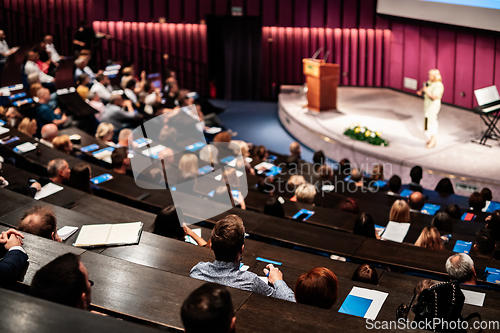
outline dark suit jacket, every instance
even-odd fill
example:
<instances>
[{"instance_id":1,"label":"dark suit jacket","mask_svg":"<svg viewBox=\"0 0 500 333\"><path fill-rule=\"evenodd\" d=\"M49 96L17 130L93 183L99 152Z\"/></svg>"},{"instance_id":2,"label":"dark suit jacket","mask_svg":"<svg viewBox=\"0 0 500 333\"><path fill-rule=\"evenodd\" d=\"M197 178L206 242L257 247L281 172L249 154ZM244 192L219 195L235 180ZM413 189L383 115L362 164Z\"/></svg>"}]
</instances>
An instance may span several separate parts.
<instances>
[{"instance_id":1,"label":"dark suit jacket","mask_svg":"<svg viewBox=\"0 0 500 333\"><path fill-rule=\"evenodd\" d=\"M9 282L14 282L23 272L28 259L28 255L19 250L13 250L7 252L3 257L0 262L0 281L4 283Z\"/></svg>"}]
</instances>

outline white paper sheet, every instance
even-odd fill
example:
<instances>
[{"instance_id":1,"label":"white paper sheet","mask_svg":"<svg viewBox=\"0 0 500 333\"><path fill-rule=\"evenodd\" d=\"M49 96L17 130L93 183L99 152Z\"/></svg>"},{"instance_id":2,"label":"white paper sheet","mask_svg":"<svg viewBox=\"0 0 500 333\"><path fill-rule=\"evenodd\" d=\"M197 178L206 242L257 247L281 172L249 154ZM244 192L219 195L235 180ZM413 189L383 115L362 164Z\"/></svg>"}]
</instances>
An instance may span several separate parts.
<instances>
[{"instance_id":1,"label":"white paper sheet","mask_svg":"<svg viewBox=\"0 0 500 333\"><path fill-rule=\"evenodd\" d=\"M410 227L410 223L400 223L391 221L387 224L385 232L382 234L382 238L388 240L400 243L402 243L407 234Z\"/></svg>"},{"instance_id":2,"label":"white paper sheet","mask_svg":"<svg viewBox=\"0 0 500 333\"><path fill-rule=\"evenodd\" d=\"M388 295L388 293L378 291L374 290L356 287L353 287L349 295L360 297L373 300L364 317L364 318L369 319L375 320Z\"/></svg>"},{"instance_id":3,"label":"white paper sheet","mask_svg":"<svg viewBox=\"0 0 500 333\"><path fill-rule=\"evenodd\" d=\"M62 238L63 241L65 241L78 230L78 227L66 226L64 226L57 231L58 235Z\"/></svg>"},{"instance_id":4,"label":"white paper sheet","mask_svg":"<svg viewBox=\"0 0 500 333\"><path fill-rule=\"evenodd\" d=\"M37 191L34 198L35 200L39 200L49 196L58 192L64 189L63 187L50 182L48 183L42 187L40 191Z\"/></svg>"},{"instance_id":5,"label":"white paper sheet","mask_svg":"<svg viewBox=\"0 0 500 333\"><path fill-rule=\"evenodd\" d=\"M247 271L249 268L249 266L247 265L242 265L240 268L241 271Z\"/></svg>"},{"instance_id":6,"label":"white paper sheet","mask_svg":"<svg viewBox=\"0 0 500 333\"><path fill-rule=\"evenodd\" d=\"M150 156L155 155L162 151L162 150L166 149L166 147L160 144L153 147L143 150L142 153L143 154L146 156Z\"/></svg>"},{"instance_id":7,"label":"white paper sheet","mask_svg":"<svg viewBox=\"0 0 500 333\"><path fill-rule=\"evenodd\" d=\"M0 126L0 135L7 133L11 130L10 129L3 127Z\"/></svg>"},{"instance_id":8,"label":"white paper sheet","mask_svg":"<svg viewBox=\"0 0 500 333\"><path fill-rule=\"evenodd\" d=\"M107 245L128 244L132 244L137 242L138 237L139 233L142 228L142 222L133 222L129 223L124 223L116 224L112 225L109 236L107 240Z\"/></svg>"},{"instance_id":9,"label":"white paper sheet","mask_svg":"<svg viewBox=\"0 0 500 333\"><path fill-rule=\"evenodd\" d=\"M259 276L259 280L260 278L264 283L268 284L268 278L265 276Z\"/></svg>"},{"instance_id":10,"label":"white paper sheet","mask_svg":"<svg viewBox=\"0 0 500 333\"><path fill-rule=\"evenodd\" d=\"M220 132L221 132L221 128L219 127L212 127L208 129L205 132L209 134L216 134Z\"/></svg>"},{"instance_id":11,"label":"white paper sheet","mask_svg":"<svg viewBox=\"0 0 500 333\"><path fill-rule=\"evenodd\" d=\"M467 290L462 289L462 291L465 297L465 304L473 305L482 307L483 306L486 294L484 293Z\"/></svg>"},{"instance_id":12,"label":"white paper sheet","mask_svg":"<svg viewBox=\"0 0 500 333\"><path fill-rule=\"evenodd\" d=\"M36 149L37 146L30 142L26 142L22 144L21 144L16 147L20 152L25 153L33 150Z\"/></svg>"},{"instance_id":13,"label":"white paper sheet","mask_svg":"<svg viewBox=\"0 0 500 333\"><path fill-rule=\"evenodd\" d=\"M191 237L187 235L185 237L185 241L192 244L197 245L199 244ZM195 228L191 230L198 236L201 237L201 228Z\"/></svg>"}]
</instances>

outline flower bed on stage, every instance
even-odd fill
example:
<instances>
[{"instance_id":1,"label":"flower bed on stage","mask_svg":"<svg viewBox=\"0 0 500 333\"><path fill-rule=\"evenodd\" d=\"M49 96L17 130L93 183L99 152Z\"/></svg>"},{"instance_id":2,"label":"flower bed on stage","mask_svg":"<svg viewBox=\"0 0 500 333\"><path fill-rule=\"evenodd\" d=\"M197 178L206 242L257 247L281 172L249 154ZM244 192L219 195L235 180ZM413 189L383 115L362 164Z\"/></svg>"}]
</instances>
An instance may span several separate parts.
<instances>
[{"instance_id":1,"label":"flower bed on stage","mask_svg":"<svg viewBox=\"0 0 500 333\"><path fill-rule=\"evenodd\" d=\"M389 142L381 137L381 132L373 131L363 126L356 125L350 127L344 131L344 135L356 140L366 142L373 145L388 146Z\"/></svg>"}]
</instances>

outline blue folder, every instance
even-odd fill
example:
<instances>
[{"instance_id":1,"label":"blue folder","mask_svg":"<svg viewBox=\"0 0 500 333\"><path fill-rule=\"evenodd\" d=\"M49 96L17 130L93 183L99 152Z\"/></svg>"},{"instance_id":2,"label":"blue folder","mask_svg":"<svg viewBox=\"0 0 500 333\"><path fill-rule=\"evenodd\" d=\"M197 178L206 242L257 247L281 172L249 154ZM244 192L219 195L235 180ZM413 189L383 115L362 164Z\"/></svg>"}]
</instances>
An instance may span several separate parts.
<instances>
[{"instance_id":1,"label":"blue folder","mask_svg":"<svg viewBox=\"0 0 500 333\"><path fill-rule=\"evenodd\" d=\"M421 213L429 215L435 215L440 208L440 205L431 204L429 203L425 203L423 209L422 207Z\"/></svg>"},{"instance_id":2,"label":"blue folder","mask_svg":"<svg viewBox=\"0 0 500 333\"><path fill-rule=\"evenodd\" d=\"M486 281L491 283L500 284L500 269L499 269L487 267L485 269L486 277Z\"/></svg>"},{"instance_id":3,"label":"blue folder","mask_svg":"<svg viewBox=\"0 0 500 333\"><path fill-rule=\"evenodd\" d=\"M206 144L202 142L198 142L196 143L185 147L186 150L193 152L198 150L205 146Z\"/></svg>"},{"instance_id":4,"label":"blue folder","mask_svg":"<svg viewBox=\"0 0 500 333\"><path fill-rule=\"evenodd\" d=\"M409 197L413 192L413 191L408 189L404 189L399 195L402 197Z\"/></svg>"},{"instance_id":5,"label":"blue folder","mask_svg":"<svg viewBox=\"0 0 500 333\"><path fill-rule=\"evenodd\" d=\"M91 179L91 182L96 185L104 182L109 180L113 178L111 174L108 173L98 176Z\"/></svg>"},{"instance_id":6,"label":"blue folder","mask_svg":"<svg viewBox=\"0 0 500 333\"><path fill-rule=\"evenodd\" d=\"M80 150L83 152L90 152L95 150L99 148L100 147L96 144L92 144L81 148Z\"/></svg>"},{"instance_id":7,"label":"blue folder","mask_svg":"<svg viewBox=\"0 0 500 333\"><path fill-rule=\"evenodd\" d=\"M472 242L466 242L458 239L453 249L453 252L458 253L462 253L469 254L472 246Z\"/></svg>"},{"instance_id":8,"label":"blue folder","mask_svg":"<svg viewBox=\"0 0 500 333\"><path fill-rule=\"evenodd\" d=\"M339 310L339 313L342 313L360 317L364 317L366 314L373 301L373 300L352 295L348 295L344 301L342 305Z\"/></svg>"}]
</instances>

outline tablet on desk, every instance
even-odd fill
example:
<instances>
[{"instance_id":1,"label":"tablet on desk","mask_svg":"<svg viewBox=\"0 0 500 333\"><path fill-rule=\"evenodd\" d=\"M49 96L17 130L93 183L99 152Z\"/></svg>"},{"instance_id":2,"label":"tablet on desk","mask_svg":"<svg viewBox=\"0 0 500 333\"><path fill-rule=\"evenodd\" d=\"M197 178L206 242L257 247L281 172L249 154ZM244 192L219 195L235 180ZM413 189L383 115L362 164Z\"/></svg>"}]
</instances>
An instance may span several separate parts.
<instances>
[{"instance_id":1,"label":"tablet on desk","mask_svg":"<svg viewBox=\"0 0 500 333\"><path fill-rule=\"evenodd\" d=\"M281 173L282 169L281 168L276 166L272 166L265 174L267 176L275 176Z\"/></svg>"},{"instance_id":2,"label":"tablet on desk","mask_svg":"<svg viewBox=\"0 0 500 333\"><path fill-rule=\"evenodd\" d=\"M466 221L473 221L476 217L476 215L475 214L466 212L462 215L461 220Z\"/></svg>"},{"instance_id":3,"label":"tablet on desk","mask_svg":"<svg viewBox=\"0 0 500 333\"><path fill-rule=\"evenodd\" d=\"M108 173L98 176L91 179L91 182L96 185L110 180L114 178L113 177L111 174Z\"/></svg>"},{"instance_id":4,"label":"tablet on desk","mask_svg":"<svg viewBox=\"0 0 500 333\"><path fill-rule=\"evenodd\" d=\"M203 175L211 172L215 169L211 166L209 165L205 165L207 166L204 166L198 169L198 173L201 175Z\"/></svg>"},{"instance_id":5,"label":"tablet on desk","mask_svg":"<svg viewBox=\"0 0 500 333\"><path fill-rule=\"evenodd\" d=\"M198 150L205 146L206 144L202 142L198 142L196 143L185 147L186 150L193 152Z\"/></svg>"},{"instance_id":6,"label":"tablet on desk","mask_svg":"<svg viewBox=\"0 0 500 333\"><path fill-rule=\"evenodd\" d=\"M300 211L295 214L292 218L292 219L300 221L305 221L311 217L313 214L314 216L314 211L309 210L305 209L301 209Z\"/></svg>"},{"instance_id":7,"label":"tablet on desk","mask_svg":"<svg viewBox=\"0 0 500 333\"><path fill-rule=\"evenodd\" d=\"M90 152L95 150L99 148L99 145L95 144L93 144L86 146L79 149L83 152Z\"/></svg>"},{"instance_id":8,"label":"tablet on desk","mask_svg":"<svg viewBox=\"0 0 500 333\"><path fill-rule=\"evenodd\" d=\"M153 142L153 140L146 138L142 138L132 141L137 144L137 148L141 148Z\"/></svg>"}]
</instances>

